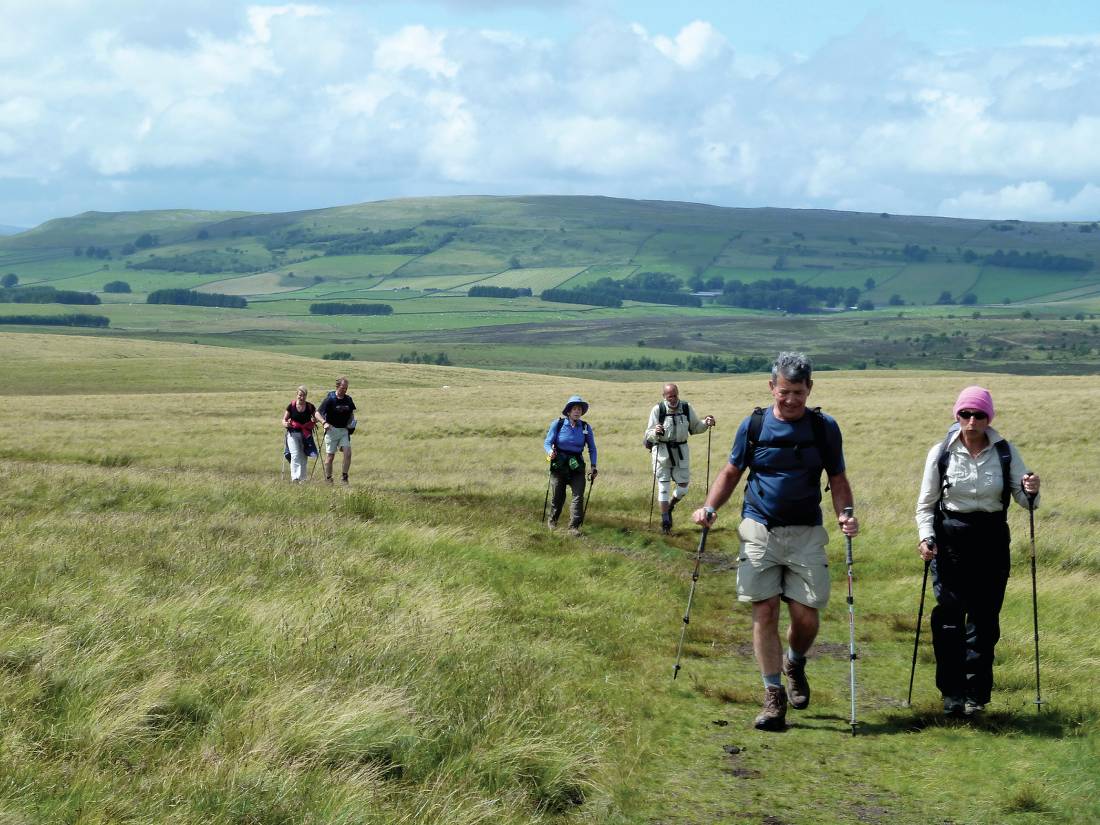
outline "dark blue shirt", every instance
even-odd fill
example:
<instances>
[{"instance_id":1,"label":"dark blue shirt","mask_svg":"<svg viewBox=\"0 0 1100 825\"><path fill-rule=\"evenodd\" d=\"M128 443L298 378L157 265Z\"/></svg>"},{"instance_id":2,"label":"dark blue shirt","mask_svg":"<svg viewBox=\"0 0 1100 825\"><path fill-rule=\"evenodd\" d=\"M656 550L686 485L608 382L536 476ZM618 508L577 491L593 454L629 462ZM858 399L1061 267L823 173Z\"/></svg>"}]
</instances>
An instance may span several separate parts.
<instances>
[{"instance_id":1,"label":"dark blue shirt","mask_svg":"<svg viewBox=\"0 0 1100 825\"><path fill-rule=\"evenodd\" d=\"M765 411L758 445L755 449L743 499L742 516L772 527L798 525L819 525L823 523L821 508L821 474L824 469L830 477L845 471L840 429L832 417L822 414L825 426L825 456L820 454L815 444L810 410L797 421L779 421L769 406ZM741 423L735 437L728 461L743 471L747 465L748 430L751 415ZM782 440L797 443L799 447L764 446L764 441Z\"/></svg>"},{"instance_id":2,"label":"dark blue shirt","mask_svg":"<svg viewBox=\"0 0 1100 825\"><path fill-rule=\"evenodd\" d=\"M581 421L575 427L566 419L556 419L549 427L544 443L544 448L547 454L551 453L552 447L556 444L561 452L581 454L587 444L589 452L591 466L595 468L597 464L597 454L592 427L585 422ZM560 431L558 427L558 421L561 421Z\"/></svg>"}]
</instances>

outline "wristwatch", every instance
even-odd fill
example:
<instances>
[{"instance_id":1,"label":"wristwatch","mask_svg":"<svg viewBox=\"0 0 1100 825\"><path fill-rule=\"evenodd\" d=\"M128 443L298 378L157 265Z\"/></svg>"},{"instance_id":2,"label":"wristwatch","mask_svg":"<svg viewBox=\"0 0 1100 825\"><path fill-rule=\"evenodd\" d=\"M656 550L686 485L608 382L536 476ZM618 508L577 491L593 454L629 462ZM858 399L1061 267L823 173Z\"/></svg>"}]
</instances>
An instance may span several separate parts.
<instances>
[{"instance_id":1,"label":"wristwatch","mask_svg":"<svg viewBox=\"0 0 1100 825\"><path fill-rule=\"evenodd\" d=\"M933 546L936 543L934 535L932 536L928 536L921 539L921 542L929 546Z\"/></svg>"}]
</instances>

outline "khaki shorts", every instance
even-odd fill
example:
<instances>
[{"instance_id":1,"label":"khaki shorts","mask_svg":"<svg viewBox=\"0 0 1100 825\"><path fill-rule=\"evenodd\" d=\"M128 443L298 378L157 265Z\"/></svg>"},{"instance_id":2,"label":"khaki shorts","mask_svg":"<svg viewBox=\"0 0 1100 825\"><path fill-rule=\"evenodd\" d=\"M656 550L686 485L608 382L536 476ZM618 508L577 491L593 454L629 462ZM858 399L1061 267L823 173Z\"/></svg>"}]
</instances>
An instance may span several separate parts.
<instances>
[{"instance_id":1,"label":"khaki shorts","mask_svg":"<svg viewBox=\"0 0 1100 825\"><path fill-rule=\"evenodd\" d=\"M758 602L780 595L787 601L792 600L813 608L824 608L828 602L830 591L828 564L825 547L829 540L828 532L821 526L794 526L776 527L769 531L766 526L750 519L743 519L738 529L741 542L737 572L738 600L745 602Z\"/></svg>"},{"instance_id":2,"label":"khaki shorts","mask_svg":"<svg viewBox=\"0 0 1100 825\"><path fill-rule=\"evenodd\" d=\"M326 453L331 454L336 453L339 448L346 448L350 449L351 445L350 438L347 428L330 427L325 433L324 438L324 448Z\"/></svg>"}]
</instances>

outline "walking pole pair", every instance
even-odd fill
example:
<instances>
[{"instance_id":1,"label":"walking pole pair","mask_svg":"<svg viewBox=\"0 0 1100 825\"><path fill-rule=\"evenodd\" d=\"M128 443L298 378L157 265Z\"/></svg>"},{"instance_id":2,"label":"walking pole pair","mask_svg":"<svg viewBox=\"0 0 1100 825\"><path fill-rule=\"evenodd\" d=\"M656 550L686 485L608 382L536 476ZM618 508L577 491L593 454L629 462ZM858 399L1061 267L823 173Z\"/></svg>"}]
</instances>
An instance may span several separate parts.
<instances>
[{"instance_id":1,"label":"walking pole pair","mask_svg":"<svg viewBox=\"0 0 1100 825\"><path fill-rule=\"evenodd\" d=\"M690 612L699 575L700 567L710 526L703 525L694 566L687 605L683 619L683 625L679 641L673 675L673 680L675 680L681 667L680 663L683 644L690 619Z\"/></svg>"},{"instance_id":2,"label":"walking pole pair","mask_svg":"<svg viewBox=\"0 0 1100 825\"><path fill-rule=\"evenodd\" d=\"M856 688L855 665L856 656L853 587L853 572L852 537L846 535L846 557L848 592L847 600L849 615L850 637L849 655L850 663L850 682L851 712L850 723L852 735L856 736ZM843 509L843 514L850 519L854 514L854 508L850 506Z\"/></svg>"},{"instance_id":3,"label":"walking pole pair","mask_svg":"<svg viewBox=\"0 0 1100 825\"><path fill-rule=\"evenodd\" d=\"M1035 534L1034 509L1035 493L1027 493L1028 500L1030 535L1031 550L1030 561L1032 584L1035 662L1036 690L1036 697L1034 701L1037 712L1041 712L1043 702L1041 698L1040 682L1039 636L1037 602L1036 563Z\"/></svg>"}]
</instances>

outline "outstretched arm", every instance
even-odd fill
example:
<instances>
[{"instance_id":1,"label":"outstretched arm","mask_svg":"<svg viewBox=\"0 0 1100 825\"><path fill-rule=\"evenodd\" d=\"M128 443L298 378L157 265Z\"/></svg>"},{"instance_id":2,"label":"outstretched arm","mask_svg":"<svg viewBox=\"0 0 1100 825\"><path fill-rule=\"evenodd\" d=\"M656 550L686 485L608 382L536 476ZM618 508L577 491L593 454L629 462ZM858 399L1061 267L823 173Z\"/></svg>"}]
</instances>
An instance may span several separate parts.
<instances>
[{"instance_id":1,"label":"outstretched arm","mask_svg":"<svg viewBox=\"0 0 1100 825\"><path fill-rule=\"evenodd\" d=\"M716 518L716 510L726 503L734 491L743 473L742 469L733 464L727 463L716 477L708 492L705 505L692 513L692 521L702 526L709 526L713 524Z\"/></svg>"}]
</instances>

